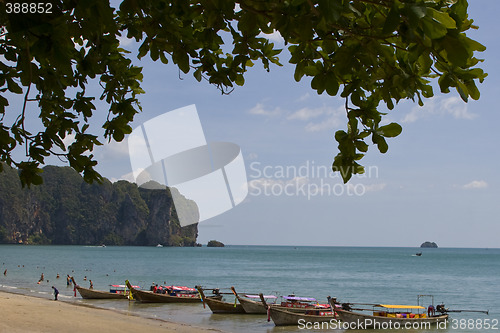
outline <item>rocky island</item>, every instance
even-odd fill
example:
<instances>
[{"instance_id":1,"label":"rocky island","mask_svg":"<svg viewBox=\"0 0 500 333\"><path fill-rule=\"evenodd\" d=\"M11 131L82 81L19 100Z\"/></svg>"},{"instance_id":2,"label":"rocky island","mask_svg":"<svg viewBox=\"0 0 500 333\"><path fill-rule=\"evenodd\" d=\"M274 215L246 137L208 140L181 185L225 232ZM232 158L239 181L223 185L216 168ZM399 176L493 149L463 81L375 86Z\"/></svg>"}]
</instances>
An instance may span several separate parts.
<instances>
[{"instance_id":1,"label":"rocky island","mask_svg":"<svg viewBox=\"0 0 500 333\"><path fill-rule=\"evenodd\" d=\"M208 242L207 247L225 247L225 245L223 243L216 240L212 240Z\"/></svg>"},{"instance_id":2,"label":"rocky island","mask_svg":"<svg viewBox=\"0 0 500 333\"><path fill-rule=\"evenodd\" d=\"M434 242L427 241L423 243L420 246L420 248L438 248L438 245Z\"/></svg>"}]
</instances>

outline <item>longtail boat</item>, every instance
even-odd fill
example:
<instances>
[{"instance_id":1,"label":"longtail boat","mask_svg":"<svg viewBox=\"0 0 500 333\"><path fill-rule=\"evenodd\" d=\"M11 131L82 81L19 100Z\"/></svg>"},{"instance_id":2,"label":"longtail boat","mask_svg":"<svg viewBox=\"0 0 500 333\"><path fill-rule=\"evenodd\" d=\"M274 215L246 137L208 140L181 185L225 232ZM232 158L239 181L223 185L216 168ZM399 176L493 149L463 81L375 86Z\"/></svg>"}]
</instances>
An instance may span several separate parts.
<instances>
[{"instance_id":1,"label":"longtail boat","mask_svg":"<svg viewBox=\"0 0 500 333\"><path fill-rule=\"evenodd\" d=\"M315 298L305 297L297 297L292 295L283 297L284 301L279 305L268 305L263 295L259 294L261 301L267 309L268 315L268 321L273 320L276 326L296 325L309 323L336 322L337 314L332 310L332 304L319 304Z\"/></svg>"},{"instance_id":2,"label":"longtail boat","mask_svg":"<svg viewBox=\"0 0 500 333\"><path fill-rule=\"evenodd\" d=\"M110 285L110 292L85 288L75 284L75 287L83 299L128 299L129 295L129 289L124 285ZM139 289L139 286L133 286L134 288Z\"/></svg>"},{"instance_id":3,"label":"longtail boat","mask_svg":"<svg viewBox=\"0 0 500 333\"><path fill-rule=\"evenodd\" d=\"M231 287L231 289L237 299L242 306L246 313L251 314L267 314L267 308L261 300L259 294L250 294L246 293L241 296L236 291L234 287ZM266 299L272 299L276 300L278 296L270 295L262 295Z\"/></svg>"},{"instance_id":4,"label":"longtail boat","mask_svg":"<svg viewBox=\"0 0 500 333\"><path fill-rule=\"evenodd\" d=\"M269 315L272 320L276 326L297 325L303 325L307 323L316 323L329 322L331 323L336 322L336 316L334 311L326 309L312 309L301 311L290 309L284 309L279 307L269 306Z\"/></svg>"},{"instance_id":5,"label":"longtail boat","mask_svg":"<svg viewBox=\"0 0 500 333\"><path fill-rule=\"evenodd\" d=\"M289 310L293 312L304 312L307 310L314 309L325 310L330 309L330 304L320 304L315 298L309 297L299 297L294 295L284 296L283 295L281 303L277 304L268 304L263 295L259 294L262 302L266 308L272 307L277 308L284 310Z\"/></svg>"},{"instance_id":6,"label":"longtail boat","mask_svg":"<svg viewBox=\"0 0 500 333\"><path fill-rule=\"evenodd\" d=\"M206 297L204 293L204 289L199 286L196 287L200 294L204 304L206 304L214 314L242 314L246 313L242 305L238 303L236 297L234 303L226 302L221 299L216 299L212 297Z\"/></svg>"},{"instance_id":7,"label":"longtail boat","mask_svg":"<svg viewBox=\"0 0 500 333\"><path fill-rule=\"evenodd\" d=\"M429 328L431 326L448 320L448 313L443 313L436 315L428 315L424 312L426 308L419 305L402 305L380 304L361 304L371 306L373 309L353 309L349 306L357 303L344 303L341 308L336 307L335 311L342 322L342 328L349 329L377 329L418 327L421 328ZM372 313L354 312L356 311L369 311ZM416 309L418 313L414 313Z\"/></svg>"},{"instance_id":8,"label":"longtail boat","mask_svg":"<svg viewBox=\"0 0 500 333\"><path fill-rule=\"evenodd\" d=\"M145 303L200 303L201 301L200 295L196 291L196 289L192 288L176 286L167 286L164 288L172 291L164 293L159 293L151 291L147 291L136 289L131 286L129 281L127 279L126 283L131 292L133 297L139 301ZM214 297L222 298L222 296L215 295Z\"/></svg>"}]
</instances>

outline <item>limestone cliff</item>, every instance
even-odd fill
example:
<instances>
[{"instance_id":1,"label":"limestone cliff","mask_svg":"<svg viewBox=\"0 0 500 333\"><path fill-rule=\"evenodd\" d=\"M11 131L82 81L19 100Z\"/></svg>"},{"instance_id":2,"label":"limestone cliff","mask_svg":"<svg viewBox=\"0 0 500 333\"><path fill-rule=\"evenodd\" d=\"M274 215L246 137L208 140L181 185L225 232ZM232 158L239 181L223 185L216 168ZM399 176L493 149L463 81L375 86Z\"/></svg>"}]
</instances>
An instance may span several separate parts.
<instances>
[{"instance_id":1,"label":"limestone cliff","mask_svg":"<svg viewBox=\"0 0 500 333\"><path fill-rule=\"evenodd\" d=\"M102 184L89 184L83 181L82 177L71 168L48 166L43 171L44 184L26 189L21 188L16 169L6 168L0 175L0 243L44 244L119 245L154 245L161 244L167 246L196 246L197 224L181 228L175 210L169 188L150 190L139 188L135 184L124 181L113 183L105 179ZM196 204L189 200L182 204L192 206L193 211L197 212Z\"/></svg>"}]
</instances>

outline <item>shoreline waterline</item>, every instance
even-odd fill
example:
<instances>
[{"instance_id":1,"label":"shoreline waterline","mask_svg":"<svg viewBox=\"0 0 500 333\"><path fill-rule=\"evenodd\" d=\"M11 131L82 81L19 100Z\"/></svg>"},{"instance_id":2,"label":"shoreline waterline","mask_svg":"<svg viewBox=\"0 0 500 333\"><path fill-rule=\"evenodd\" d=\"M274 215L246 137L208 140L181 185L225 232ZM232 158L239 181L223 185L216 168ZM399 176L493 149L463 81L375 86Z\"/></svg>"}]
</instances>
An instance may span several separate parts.
<instances>
[{"instance_id":1,"label":"shoreline waterline","mask_svg":"<svg viewBox=\"0 0 500 333\"><path fill-rule=\"evenodd\" d=\"M61 300L55 301L40 297L27 295L1 290L0 295L0 311L2 315L2 321L0 325L0 332L64 332L75 331L79 333L94 333L99 330L110 333L145 332L166 332L189 333L224 332L224 331L212 328L206 328L155 318L146 317L120 310L99 308L91 305Z\"/></svg>"}]
</instances>

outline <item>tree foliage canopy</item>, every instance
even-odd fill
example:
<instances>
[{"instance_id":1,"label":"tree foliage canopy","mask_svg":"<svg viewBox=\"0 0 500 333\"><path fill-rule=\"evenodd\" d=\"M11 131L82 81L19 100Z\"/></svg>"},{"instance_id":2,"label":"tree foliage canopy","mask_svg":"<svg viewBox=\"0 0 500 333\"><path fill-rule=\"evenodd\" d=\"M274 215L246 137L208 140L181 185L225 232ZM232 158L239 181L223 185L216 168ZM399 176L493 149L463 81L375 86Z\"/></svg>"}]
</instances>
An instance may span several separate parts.
<instances>
[{"instance_id":1,"label":"tree foliage canopy","mask_svg":"<svg viewBox=\"0 0 500 333\"><path fill-rule=\"evenodd\" d=\"M64 157L72 168L82 173L86 181L100 180L101 176L93 169L97 163L91 152L100 143L97 135L89 132L89 124L96 110L94 102L97 97L109 104L108 117L104 124L105 138L120 141L132 130L130 124L140 108L138 97L143 91L139 85L142 79L141 68L133 66L130 52L120 47L119 36L125 36L138 41L138 58L148 56L165 64L172 62L185 73L191 72L198 81L206 80L226 94L236 85L244 85L244 72L258 60L268 70L272 64L280 65L278 55L281 51L265 35L279 31L291 56L289 62L295 66L294 80L311 77L311 88L319 94L338 95L345 99L347 129L335 132L339 151L333 162L333 171L341 171L345 182L354 174L363 172L363 168L358 162L368 150L370 139L383 154L389 149L386 139L400 134L402 127L396 123L384 124L383 113L378 110L381 103L392 109L401 100L410 99L423 105L423 99L433 96L432 80L437 78L441 92L448 93L454 87L463 100L480 98L476 82L482 82L486 75L477 65L479 61L473 52L486 50L483 45L467 37L466 32L475 26L467 13L467 0L205 0L123 0L116 9L105 0L53 0L51 13L23 12L21 6L16 14L6 2L0 3L0 90L0 161L19 168L23 184L38 184L42 181L39 172L46 156L55 155ZM37 103L44 129L33 134L25 125L27 103ZM23 106L16 106L19 115L13 124L5 124L3 120L11 94L24 94ZM100 96L90 96L87 92L89 81L97 79L102 87ZM16 146L25 145L26 159L15 161L11 154ZM63 140L69 135L75 136L73 142L66 146Z\"/></svg>"}]
</instances>

